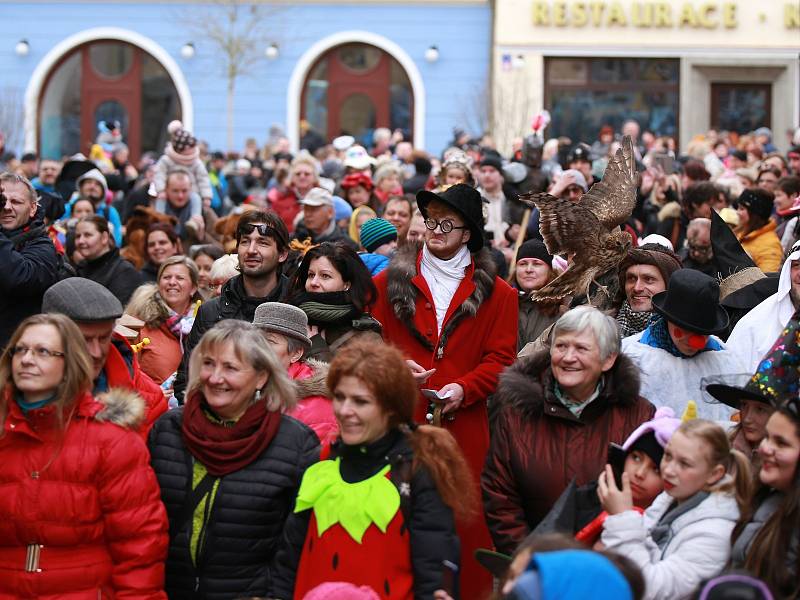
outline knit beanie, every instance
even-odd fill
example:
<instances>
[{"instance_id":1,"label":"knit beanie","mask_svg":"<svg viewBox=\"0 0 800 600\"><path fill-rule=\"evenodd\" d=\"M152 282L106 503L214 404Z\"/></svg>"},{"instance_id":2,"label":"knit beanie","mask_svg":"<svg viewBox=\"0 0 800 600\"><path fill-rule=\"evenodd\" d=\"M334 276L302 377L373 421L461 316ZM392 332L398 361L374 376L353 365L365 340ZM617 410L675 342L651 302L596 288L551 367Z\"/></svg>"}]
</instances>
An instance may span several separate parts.
<instances>
[{"instance_id":1,"label":"knit beanie","mask_svg":"<svg viewBox=\"0 0 800 600\"><path fill-rule=\"evenodd\" d=\"M531 239L522 244L518 250L516 258L516 263L523 259L534 258L538 259L552 267L553 257L547 250L546 246L541 240L535 239Z\"/></svg>"},{"instance_id":2,"label":"knit beanie","mask_svg":"<svg viewBox=\"0 0 800 600\"><path fill-rule=\"evenodd\" d=\"M669 283L672 274L676 271L682 268L682 263L678 255L659 244L655 243L649 243L635 248L631 248L624 259L620 262L619 269L620 289L625 290L625 275L629 267L641 264L655 266L660 272L665 284Z\"/></svg>"},{"instance_id":3,"label":"knit beanie","mask_svg":"<svg viewBox=\"0 0 800 600\"><path fill-rule=\"evenodd\" d=\"M193 148L196 144L196 139L188 130L184 129L182 122L178 120L171 121L167 128L170 135L170 141L173 148L177 153L182 153L188 148Z\"/></svg>"},{"instance_id":4,"label":"knit beanie","mask_svg":"<svg viewBox=\"0 0 800 600\"><path fill-rule=\"evenodd\" d=\"M367 252L373 252L378 248L383 245L397 239L397 231L394 225L381 218L374 218L367 221L361 226L360 233L360 242Z\"/></svg>"},{"instance_id":5,"label":"knit beanie","mask_svg":"<svg viewBox=\"0 0 800 600\"><path fill-rule=\"evenodd\" d=\"M758 216L765 220L770 219L774 204L774 197L771 193L758 189L755 190L747 189L738 197L737 203L745 208L750 214Z\"/></svg>"}]
</instances>

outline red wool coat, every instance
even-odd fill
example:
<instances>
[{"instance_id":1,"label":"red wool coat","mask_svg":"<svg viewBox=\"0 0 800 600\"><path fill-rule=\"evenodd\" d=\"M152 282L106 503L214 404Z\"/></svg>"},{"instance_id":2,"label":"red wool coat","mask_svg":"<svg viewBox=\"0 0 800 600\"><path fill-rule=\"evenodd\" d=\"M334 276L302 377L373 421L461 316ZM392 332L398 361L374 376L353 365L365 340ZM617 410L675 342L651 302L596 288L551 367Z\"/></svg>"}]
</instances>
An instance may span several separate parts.
<instances>
[{"instance_id":1,"label":"red wool coat","mask_svg":"<svg viewBox=\"0 0 800 600\"><path fill-rule=\"evenodd\" d=\"M489 446L489 433L486 400L495 390L499 374L515 360L518 314L517 293L499 278L494 276L494 269L487 251L476 254L451 302L443 324L441 335L437 333L437 323L432 294L424 278L419 272L421 253L415 255L405 251L397 254L388 268L373 279L379 293L371 315L382 323L384 339L400 348L407 358L415 361L426 369L437 369L423 387L437 390L449 383L458 383L464 388L464 401L452 420L445 416L443 426L453 434L461 448L473 474L475 488L479 489L480 476ZM477 564L472 555L477 547L491 548L491 541L482 514L468 524L459 524L458 533L462 543L461 589L464 598L479 597L490 583L488 572ZM415 414L417 422L425 423L429 402L420 395Z\"/></svg>"},{"instance_id":2,"label":"red wool coat","mask_svg":"<svg viewBox=\"0 0 800 600\"><path fill-rule=\"evenodd\" d=\"M100 598L166 600L163 589L169 527L155 476L149 465L149 452L138 433L115 423L138 425L125 420L142 411L129 408L141 399L112 394L104 396L105 405L86 394L76 401L75 413L62 434L56 427L54 406L33 410L25 417L6 389L4 401L8 409L0 444L0 561L0 600L25 598L85 600Z\"/></svg>"}]
</instances>

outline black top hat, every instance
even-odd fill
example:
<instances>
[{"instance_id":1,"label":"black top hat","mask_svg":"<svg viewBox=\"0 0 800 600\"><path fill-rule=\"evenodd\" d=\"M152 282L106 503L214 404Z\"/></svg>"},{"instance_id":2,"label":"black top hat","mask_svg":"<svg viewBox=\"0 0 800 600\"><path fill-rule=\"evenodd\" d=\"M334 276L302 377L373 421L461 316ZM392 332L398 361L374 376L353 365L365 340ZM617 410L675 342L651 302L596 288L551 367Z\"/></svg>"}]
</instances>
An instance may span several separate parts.
<instances>
[{"instance_id":1,"label":"black top hat","mask_svg":"<svg viewBox=\"0 0 800 600\"><path fill-rule=\"evenodd\" d=\"M416 197L418 206L423 216L427 218L427 208L431 201L437 200L447 205L462 215L471 233L467 246L471 253L478 252L483 246L483 223L482 200L480 193L474 188L466 184L457 184L438 194L423 190L417 193Z\"/></svg>"},{"instance_id":2,"label":"black top hat","mask_svg":"<svg viewBox=\"0 0 800 600\"><path fill-rule=\"evenodd\" d=\"M715 279L699 271L692 269L678 269L671 277L666 291L652 296L652 303L655 310L669 321L694 333L705 335L715 334L726 329L729 319L727 312L719 303L719 285Z\"/></svg>"}]
</instances>

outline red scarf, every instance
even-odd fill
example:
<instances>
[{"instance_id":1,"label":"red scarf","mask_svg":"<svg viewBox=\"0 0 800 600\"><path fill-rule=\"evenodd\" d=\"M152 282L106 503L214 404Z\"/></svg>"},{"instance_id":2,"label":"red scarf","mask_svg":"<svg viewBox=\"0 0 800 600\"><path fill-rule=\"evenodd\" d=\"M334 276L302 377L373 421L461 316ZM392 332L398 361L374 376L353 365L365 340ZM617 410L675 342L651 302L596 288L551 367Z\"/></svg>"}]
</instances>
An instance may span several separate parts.
<instances>
[{"instance_id":1,"label":"red scarf","mask_svg":"<svg viewBox=\"0 0 800 600\"><path fill-rule=\"evenodd\" d=\"M185 404L182 423L182 433L184 442L193 456L205 466L209 474L216 477L221 477L244 468L258 458L269 445L279 428L281 417L280 412L268 412L264 401L253 403L236 423L231 426L213 423L204 412L206 405L202 396L198 391Z\"/></svg>"}]
</instances>

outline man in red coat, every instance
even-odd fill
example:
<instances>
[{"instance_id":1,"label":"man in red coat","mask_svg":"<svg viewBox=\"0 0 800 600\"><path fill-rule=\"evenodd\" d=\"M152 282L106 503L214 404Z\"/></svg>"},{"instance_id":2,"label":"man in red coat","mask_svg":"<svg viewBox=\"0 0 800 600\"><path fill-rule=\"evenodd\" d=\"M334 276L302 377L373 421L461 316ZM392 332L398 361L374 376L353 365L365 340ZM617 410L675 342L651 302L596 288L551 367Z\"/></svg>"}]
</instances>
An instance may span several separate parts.
<instances>
[{"instance_id":1,"label":"man in red coat","mask_svg":"<svg viewBox=\"0 0 800 600\"><path fill-rule=\"evenodd\" d=\"M496 275L491 257L483 247L482 198L472 186L457 184L438 194L421 190L417 195L418 205L425 219L426 231L422 249L413 246L398 252L387 269L374 278L378 293L372 315L382 323L384 339L402 349L421 388L435 391L441 399L431 401L422 395L417 406L417 422L440 424L452 433L462 449L474 475L473 485L477 491L489 443L489 434L486 399L495 389L499 374L515 360L518 314L516 293ZM462 543L461 572L461 589L464 598L482 598L491 587L491 579L472 557L477 547L490 548L491 542L483 516L479 515L472 522L459 524L458 531Z\"/></svg>"},{"instance_id":2,"label":"man in red coat","mask_svg":"<svg viewBox=\"0 0 800 600\"><path fill-rule=\"evenodd\" d=\"M76 323L84 337L93 366L94 383L93 396L115 388L123 388L137 392L145 402L145 411L139 431L145 438L156 419L168 409L168 403L161 387L140 369L138 361L129 343L113 331L116 320L124 313L120 302L108 289L96 282L81 277L72 277L56 283L45 292L42 303L42 313L54 312L66 315Z\"/></svg>"}]
</instances>

